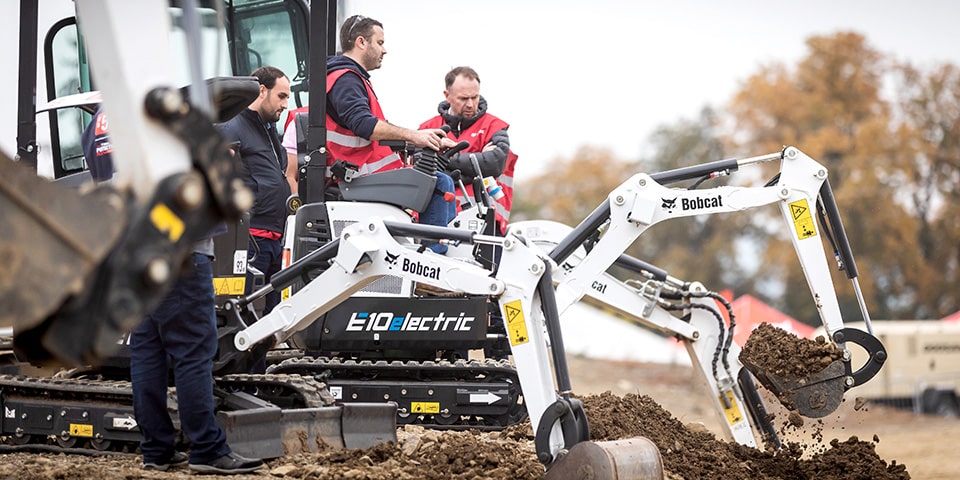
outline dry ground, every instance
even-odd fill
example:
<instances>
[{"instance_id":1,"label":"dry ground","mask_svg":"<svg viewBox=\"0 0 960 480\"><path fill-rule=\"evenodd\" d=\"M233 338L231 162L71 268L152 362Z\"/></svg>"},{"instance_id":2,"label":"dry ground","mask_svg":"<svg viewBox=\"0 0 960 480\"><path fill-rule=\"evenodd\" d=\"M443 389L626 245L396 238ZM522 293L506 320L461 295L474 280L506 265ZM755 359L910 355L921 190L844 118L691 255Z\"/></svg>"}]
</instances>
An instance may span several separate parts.
<instances>
[{"instance_id":1,"label":"dry ground","mask_svg":"<svg viewBox=\"0 0 960 480\"><path fill-rule=\"evenodd\" d=\"M324 479L345 478L368 479L429 479L433 478L492 479L538 478L539 466L534 459L526 430L516 429L494 435L462 433L448 434L411 429L400 433L400 455L395 447L359 452L337 452L321 456L299 456L272 460L267 468L257 474L232 477L246 480L271 478ZM807 420L800 429L787 428L784 439L822 447L809 449L811 454L820 453L834 437L843 442L852 436L876 444L876 453L887 464L905 464L911 479L956 479L960 470L960 457L955 454L956 440L960 438L960 420L922 417L909 413L869 406L865 409L853 410L854 396L850 394L838 411L819 422ZM720 432L718 419L709 406L709 400L689 367L602 361L571 357L569 363L575 393L582 396L609 391L620 397L630 393L647 395L685 425L702 425L709 434ZM140 478L160 479L189 478L190 474L185 470L162 473L141 471L138 457L100 458L58 455L17 453L0 455L0 478L35 479L78 479L97 478L101 480ZM783 425L787 414L774 406L770 410L777 415L776 425ZM821 478L871 478L833 474ZM755 478L793 478L762 475ZM725 478L744 478L735 474ZM683 478L673 474L667 478ZM697 452L687 452L693 458Z\"/></svg>"}]
</instances>

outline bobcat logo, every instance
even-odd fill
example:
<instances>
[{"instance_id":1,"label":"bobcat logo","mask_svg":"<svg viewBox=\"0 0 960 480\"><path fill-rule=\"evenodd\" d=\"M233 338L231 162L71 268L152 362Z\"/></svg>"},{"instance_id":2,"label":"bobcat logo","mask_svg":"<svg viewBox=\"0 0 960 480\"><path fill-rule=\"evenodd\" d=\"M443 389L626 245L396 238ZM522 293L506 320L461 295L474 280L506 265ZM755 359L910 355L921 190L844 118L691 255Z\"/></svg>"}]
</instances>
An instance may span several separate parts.
<instances>
[{"instance_id":1,"label":"bobcat logo","mask_svg":"<svg viewBox=\"0 0 960 480\"><path fill-rule=\"evenodd\" d=\"M399 254L391 254L390 252L386 252L385 257L384 259L392 266L397 264L397 260L399 256Z\"/></svg>"},{"instance_id":2,"label":"bobcat logo","mask_svg":"<svg viewBox=\"0 0 960 480\"><path fill-rule=\"evenodd\" d=\"M666 209L668 213L672 213L672 211L676 206L676 202L677 198L676 197L672 199L667 199L661 198L662 202L662 208Z\"/></svg>"}]
</instances>

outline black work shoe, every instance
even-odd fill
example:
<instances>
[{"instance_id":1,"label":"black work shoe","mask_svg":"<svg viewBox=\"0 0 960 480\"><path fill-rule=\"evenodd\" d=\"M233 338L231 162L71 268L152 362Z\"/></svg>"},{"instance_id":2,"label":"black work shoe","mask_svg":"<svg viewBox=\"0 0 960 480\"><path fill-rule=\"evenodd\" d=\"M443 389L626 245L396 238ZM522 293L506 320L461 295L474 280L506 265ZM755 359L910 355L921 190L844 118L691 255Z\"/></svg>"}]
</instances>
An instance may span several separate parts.
<instances>
[{"instance_id":1,"label":"black work shoe","mask_svg":"<svg viewBox=\"0 0 960 480\"><path fill-rule=\"evenodd\" d=\"M144 461L143 468L147 470L154 470L165 471L172 467L182 466L188 463L189 458L187 454L183 452L176 451L170 458L163 461L158 461L150 462Z\"/></svg>"},{"instance_id":2,"label":"black work shoe","mask_svg":"<svg viewBox=\"0 0 960 480\"><path fill-rule=\"evenodd\" d=\"M247 473L252 472L260 468L265 464L261 459L251 459L232 452L212 461L198 464L190 463L189 468L194 471L200 473L231 474Z\"/></svg>"}]
</instances>

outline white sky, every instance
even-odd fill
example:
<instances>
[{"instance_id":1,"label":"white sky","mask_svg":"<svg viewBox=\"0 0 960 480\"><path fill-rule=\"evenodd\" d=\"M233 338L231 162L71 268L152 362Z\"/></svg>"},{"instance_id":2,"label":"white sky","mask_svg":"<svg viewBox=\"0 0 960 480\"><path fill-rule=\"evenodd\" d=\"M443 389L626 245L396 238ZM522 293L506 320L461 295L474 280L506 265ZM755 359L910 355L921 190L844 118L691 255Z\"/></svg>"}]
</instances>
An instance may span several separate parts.
<instances>
[{"instance_id":1,"label":"white sky","mask_svg":"<svg viewBox=\"0 0 960 480\"><path fill-rule=\"evenodd\" d=\"M622 160L636 160L645 150L646 138L657 126L696 116L705 103L720 107L759 65L775 62L794 63L805 53L805 38L849 29L863 34L874 49L927 66L949 61L960 66L960 2L925 0L903 1L881 0L808 0L803 2L731 0L681 0L658 2L615 0L524 2L513 0L461 1L445 0L352 0L347 14L360 13L380 20L385 26L387 55L382 68L371 73L375 88L390 122L413 128L436 112L436 105L442 99L443 75L455 65L471 65L482 78L481 93L489 102L491 112L510 123L511 142L518 156L517 179L521 181L549 166L549 162L559 156L568 157L582 145L609 147ZM16 75L9 74L0 79L1 104L4 114L0 120L0 148L11 154L16 146ZM9 47L0 52L0 58L7 66L16 64L16 16L10 12L0 18L0 41Z\"/></svg>"}]
</instances>

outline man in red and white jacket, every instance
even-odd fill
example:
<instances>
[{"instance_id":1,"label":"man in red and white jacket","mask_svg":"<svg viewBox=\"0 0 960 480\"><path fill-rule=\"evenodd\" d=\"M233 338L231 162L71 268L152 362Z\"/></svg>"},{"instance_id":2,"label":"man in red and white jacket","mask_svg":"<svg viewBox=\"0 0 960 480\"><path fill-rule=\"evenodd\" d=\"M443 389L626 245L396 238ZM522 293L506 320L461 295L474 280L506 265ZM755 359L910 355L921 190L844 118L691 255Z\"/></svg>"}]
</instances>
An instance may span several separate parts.
<instances>
[{"instance_id":1,"label":"man in red and white jacket","mask_svg":"<svg viewBox=\"0 0 960 480\"><path fill-rule=\"evenodd\" d=\"M461 66L453 69L445 75L445 100L438 105L438 115L422 123L420 129L439 128L447 124L451 129L447 136L457 142L466 141L471 145L454 156L447 167L447 171L460 170L468 195L472 197L472 181L474 177L493 177L502 189L504 195L494 203L499 234L505 233L509 219L513 196L513 178L517 155L511 151L507 130L510 124L487 112L487 101L479 94L480 80L476 71L471 67ZM476 159L481 171L476 173L471 159Z\"/></svg>"}]
</instances>

